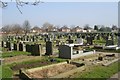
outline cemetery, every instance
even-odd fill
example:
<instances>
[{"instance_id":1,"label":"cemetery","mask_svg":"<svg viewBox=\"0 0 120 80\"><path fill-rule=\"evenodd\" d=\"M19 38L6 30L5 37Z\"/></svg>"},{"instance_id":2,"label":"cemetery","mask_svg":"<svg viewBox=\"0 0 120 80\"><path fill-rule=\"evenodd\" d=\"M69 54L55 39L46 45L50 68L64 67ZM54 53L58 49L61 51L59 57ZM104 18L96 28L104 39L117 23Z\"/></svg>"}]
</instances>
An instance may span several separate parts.
<instances>
[{"instance_id":1,"label":"cemetery","mask_svg":"<svg viewBox=\"0 0 120 80\"><path fill-rule=\"evenodd\" d=\"M0 40L0 79L5 80L32 80L61 79L59 80L65 79L92 80L96 80L100 79L107 80L114 80L113 75L120 73L120 28L119 17L120 19L119 12L119 6L118 6L120 2L113 1L113 3L107 1L103 2L85 1L85 2L70 0L53 2L55 1L34 0L30 1L14 0L10 0L10 2L4 1L5 0L0 0L1 8L2 12L5 14L1 15ZM114 78L119 78L119 75ZM118 12L116 15L116 11Z\"/></svg>"},{"instance_id":2,"label":"cemetery","mask_svg":"<svg viewBox=\"0 0 120 80\"><path fill-rule=\"evenodd\" d=\"M76 73L76 75L81 72L83 72L90 66L101 66L99 67L105 66L103 67L109 66L109 68L112 64L116 64L119 60L118 54L120 53L119 44L119 36L115 33L77 33L79 34L73 33L61 33L57 34L45 34L37 35L17 36L7 36L6 40L4 37L3 41L1 41L2 50L3 64L4 68L2 69L6 68L9 69L12 74L11 77L28 78L59 78L65 74L68 78L70 76L69 72L73 74L74 73ZM58 66L61 66L61 68L59 67L58 69ZM114 34L114 40L113 37L112 37ZM20 76L15 76L15 75L19 75ZM112 71L111 74L112 76ZM112 53L111 51L112 49Z\"/></svg>"}]
</instances>

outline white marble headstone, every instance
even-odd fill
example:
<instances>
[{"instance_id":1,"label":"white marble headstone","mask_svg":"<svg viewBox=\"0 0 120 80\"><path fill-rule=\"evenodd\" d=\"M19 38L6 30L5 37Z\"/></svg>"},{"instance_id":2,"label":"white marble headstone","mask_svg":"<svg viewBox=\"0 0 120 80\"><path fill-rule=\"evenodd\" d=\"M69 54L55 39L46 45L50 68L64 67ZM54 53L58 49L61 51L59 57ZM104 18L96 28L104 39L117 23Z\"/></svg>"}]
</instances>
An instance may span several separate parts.
<instances>
[{"instance_id":1,"label":"white marble headstone","mask_svg":"<svg viewBox=\"0 0 120 80\"><path fill-rule=\"evenodd\" d=\"M77 38L77 43L81 45L83 45L83 39L81 38Z\"/></svg>"}]
</instances>

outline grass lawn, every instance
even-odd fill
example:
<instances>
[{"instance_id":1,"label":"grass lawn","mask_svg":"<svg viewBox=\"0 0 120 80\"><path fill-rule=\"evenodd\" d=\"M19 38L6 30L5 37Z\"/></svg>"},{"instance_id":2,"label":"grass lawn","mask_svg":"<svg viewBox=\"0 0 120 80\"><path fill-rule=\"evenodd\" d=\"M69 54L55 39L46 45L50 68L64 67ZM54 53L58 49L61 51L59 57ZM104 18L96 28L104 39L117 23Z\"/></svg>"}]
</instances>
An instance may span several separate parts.
<instances>
[{"instance_id":1,"label":"grass lawn","mask_svg":"<svg viewBox=\"0 0 120 80\"><path fill-rule=\"evenodd\" d=\"M11 57L21 55L27 55L32 53L20 51L13 51L11 52L3 52L2 55L3 58L7 57Z\"/></svg>"},{"instance_id":2,"label":"grass lawn","mask_svg":"<svg viewBox=\"0 0 120 80\"><path fill-rule=\"evenodd\" d=\"M94 44L105 45L106 41L104 40L93 40L93 42Z\"/></svg>"},{"instance_id":3,"label":"grass lawn","mask_svg":"<svg viewBox=\"0 0 120 80\"><path fill-rule=\"evenodd\" d=\"M90 67L90 70L87 70L76 74L71 77L78 78L90 78L88 79L92 78L109 78L116 73L120 71L120 67L117 66L120 65L120 61L119 63L117 62L115 63L114 63L106 67L104 66L94 66ZM92 80L93 79L91 79L91 80Z\"/></svg>"},{"instance_id":4,"label":"grass lawn","mask_svg":"<svg viewBox=\"0 0 120 80\"><path fill-rule=\"evenodd\" d=\"M2 77L2 66L0 64L0 80Z\"/></svg>"},{"instance_id":5,"label":"grass lawn","mask_svg":"<svg viewBox=\"0 0 120 80\"><path fill-rule=\"evenodd\" d=\"M6 66L2 66L2 78L12 78L13 73L11 69L9 68L11 67Z\"/></svg>"}]
</instances>

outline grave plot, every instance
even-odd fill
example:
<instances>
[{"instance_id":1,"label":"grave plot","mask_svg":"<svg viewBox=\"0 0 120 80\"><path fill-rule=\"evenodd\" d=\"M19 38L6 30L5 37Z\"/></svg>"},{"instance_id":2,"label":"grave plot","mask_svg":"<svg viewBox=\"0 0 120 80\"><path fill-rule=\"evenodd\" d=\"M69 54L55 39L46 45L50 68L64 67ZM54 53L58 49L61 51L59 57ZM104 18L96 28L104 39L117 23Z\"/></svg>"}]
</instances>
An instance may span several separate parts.
<instances>
[{"instance_id":1,"label":"grave plot","mask_svg":"<svg viewBox=\"0 0 120 80\"><path fill-rule=\"evenodd\" d=\"M31 61L31 64L26 64L28 63L24 64L19 64L11 67L11 69L15 71L21 69L21 68L28 69L42 66L53 64L58 63L56 62L44 61L37 61L33 63Z\"/></svg>"},{"instance_id":2,"label":"grave plot","mask_svg":"<svg viewBox=\"0 0 120 80\"><path fill-rule=\"evenodd\" d=\"M32 78L48 78L52 77L57 76L60 74L73 70L77 68L78 67L74 64L70 64L66 62L62 62L64 63L60 63L47 66L37 68L29 69L24 72L21 73L24 73L27 77Z\"/></svg>"},{"instance_id":3,"label":"grave plot","mask_svg":"<svg viewBox=\"0 0 120 80\"><path fill-rule=\"evenodd\" d=\"M107 66L113 63L118 61L119 59L118 54L116 53L100 53L95 56L89 58L85 58L85 57L82 59L76 60L76 62L80 62L85 63L86 67L88 64L88 66L93 65L100 65Z\"/></svg>"}]
</instances>

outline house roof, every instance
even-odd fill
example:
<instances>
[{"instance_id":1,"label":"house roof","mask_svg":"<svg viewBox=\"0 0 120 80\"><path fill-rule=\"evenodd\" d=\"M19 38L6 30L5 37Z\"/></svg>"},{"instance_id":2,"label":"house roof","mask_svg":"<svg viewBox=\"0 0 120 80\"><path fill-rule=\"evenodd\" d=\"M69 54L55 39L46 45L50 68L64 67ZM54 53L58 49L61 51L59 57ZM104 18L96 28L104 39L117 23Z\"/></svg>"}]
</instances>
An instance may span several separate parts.
<instances>
[{"instance_id":1,"label":"house roof","mask_svg":"<svg viewBox=\"0 0 120 80\"><path fill-rule=\"evenodd\" d=\"M60 28L63 29L71 29L69 28L65 26L64 26Z\"/></svg>"},{"instance_id":2,"label":"house roof","mask_svg":"<svg viewBox=\"0 0 120 80\"><path fill-rule=\"evenodd\" d=\"M38 27L34 27L30 30L40 30L40 28Z\"/></svg>"},{"instance_id":3,"label":"house roof","mask_svg":"<svg viewBox=\"0 0 120 80\"><path fill-rule=\"evenodd\" d=\"M81 27L77 26L74 28L72 29L83 29Z\"/></svg>"}]
</instances>

